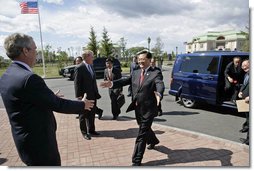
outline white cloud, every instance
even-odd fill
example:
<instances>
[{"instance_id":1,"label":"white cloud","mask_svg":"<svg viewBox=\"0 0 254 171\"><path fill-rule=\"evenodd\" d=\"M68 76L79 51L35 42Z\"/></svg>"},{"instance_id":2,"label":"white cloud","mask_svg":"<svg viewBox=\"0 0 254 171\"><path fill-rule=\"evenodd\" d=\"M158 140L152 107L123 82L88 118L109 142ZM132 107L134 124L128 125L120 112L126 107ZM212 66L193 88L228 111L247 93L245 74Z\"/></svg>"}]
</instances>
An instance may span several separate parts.
<instances>
[{"instance_id":1,"label":"white cloud","mask_svg":"<svg viewBox=\"0 0 254 171\"><path fill-rule=\"evenodd\" d=\"M42 0L45 2L54 4L58 4L63 5L64 3L64 1L62 0Z\"/></svg>"},{"instance_id":2,"label":"white cloud","mask_svg":"<svg viewBox=\"0 0 254 171\"><path fill-rule=\"evenodd\" d=\"M138 46L147 46L147 37L152 37L151 48L155 44L155 40L159 35L164 44L164 50L171 52L177 45L180 51L184 51L184 47L183 42L191 40L193 36L203 34L208 31L217 31L234 29L239 30L244 29L248 22L248 2L240 0L193 0L189 2L184 1L166 0L157 1L153 0L142 0L138 1L124 0L119 1L113 0L100 0L66 1L60 0L56 1L50 0L44 0L40 4L40 9L43 38L44 44L49 44L56 48L61 46L64 49L71 47L85 46L89 37L90 27L93 26L97 36L98 42L101 38L104 26L107 30L109 35L114 43L119 41L122 36L127 42L127 47ZM0 36L7 35L14 32L22 32L33 35L38 44L39 36L38 15L25 15L21 14L17 0L4 1L5 6L0 9ZM45 2L49 3L62 4L61 6L43 3Z\"/></svg>"}]
</instances>

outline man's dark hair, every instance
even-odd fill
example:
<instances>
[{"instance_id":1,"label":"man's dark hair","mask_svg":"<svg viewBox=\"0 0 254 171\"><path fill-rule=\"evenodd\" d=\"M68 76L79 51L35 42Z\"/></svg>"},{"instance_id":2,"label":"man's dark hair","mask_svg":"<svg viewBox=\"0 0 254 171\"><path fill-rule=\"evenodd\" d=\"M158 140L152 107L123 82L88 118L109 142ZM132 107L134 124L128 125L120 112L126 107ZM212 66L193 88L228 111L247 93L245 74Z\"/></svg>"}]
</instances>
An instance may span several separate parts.
<instances>
[{"instance_id":1,"label":"man's dark hair","mask_svg":"<svg viewBox=\"0 0 254 171\"><path fill-rule=\"evenodd\" d=\"M146 54L146 58L151 59L152 58L152 54L147 50L145 49L137 53L137 56L142 54Z\"/></svg>"},{"instance_id":2,"label":"man's dark hair","mask_svg":"<svg viewBox=\"0 0 254 171\"><path fill-rule=\"evenodd\" d=\"M106 62L109 62L113 63L113 59L112 58L108 58L107 57Z\"/></svg>"}]
</instances>

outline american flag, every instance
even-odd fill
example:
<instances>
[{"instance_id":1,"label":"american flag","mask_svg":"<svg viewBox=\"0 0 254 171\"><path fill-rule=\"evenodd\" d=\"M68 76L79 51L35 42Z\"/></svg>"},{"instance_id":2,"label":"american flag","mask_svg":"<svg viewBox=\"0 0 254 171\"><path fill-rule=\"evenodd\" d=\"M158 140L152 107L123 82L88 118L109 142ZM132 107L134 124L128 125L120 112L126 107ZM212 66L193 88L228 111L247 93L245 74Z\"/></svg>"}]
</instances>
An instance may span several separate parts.
<instances>
[{"instance_id":1,"label":"american flag","mask_svg":"<svg viewBox=\"0 0 254 171\"><path fill-rule=\"evenodd\" d=\"M21 14L37 14L38 12L38 3L35 1L31 1L29 2L21 2L20 4L21 10Z\"/></svg>"}]
</instances>

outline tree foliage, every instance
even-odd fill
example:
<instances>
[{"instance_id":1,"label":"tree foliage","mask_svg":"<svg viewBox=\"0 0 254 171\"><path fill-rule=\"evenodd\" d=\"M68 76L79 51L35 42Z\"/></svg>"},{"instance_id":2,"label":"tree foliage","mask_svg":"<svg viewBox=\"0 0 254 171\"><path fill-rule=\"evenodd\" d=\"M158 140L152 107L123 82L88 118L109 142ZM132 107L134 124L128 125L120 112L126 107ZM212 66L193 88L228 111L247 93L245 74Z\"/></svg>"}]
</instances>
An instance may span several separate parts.
<instances>
[{"instance_id":1,"label":"tree foliage","mask_svg":"<svg viewBox=\"0 0 254 171\"><path fill-rule=\"evenodd\" d=\"M162 56L163 51L162 50L164 46L164 44L161 39L162 38L158 37L156 39L156 43L153 49L152 50L153 54L154 52L153 56L155 57L159 57Z\"/></svg>"},{"instance_id":2,"label":"tree foliage","mask_svg":"<svg viewBox=\"0 0 254 171\"><path fill-rule=\"evenodd\" d=\"M243 45L243 49L242 50L246 52L249 52L250 50L250 46L249 31L249 26L246 26L247 32L242 32L242 35L243 33L246 37L246 39Z\"/></svg>"},{"instance_id":3,"label":"tree foliage","mask_svg":"<svg viewBox=\"0 0 254 171\"><path fill-rule=\"evenodd\" d=\"M128 49L127 48L126 53L127 57L131 57L134 56L140 51L147 48L143 47L132 47Z\"/></svg>"},{"instance_id":4,"label":"tree foliage","mask_svg":"<svg viewBox=\"0 0 254 171\"><path fill-rule=\"evenodd\" d=\"M102 39L100 44L101 44L100 52L102 56L108 57L112 55L113 51L113 44L108 35L108 33L105 27L104 27L102 35Z\"/></svg>"},{"instance_id":5,"label":"tree foliage","mask_svg":"<svg viewBox=\"0 0 254 171\"><path fill-rule=\"evenodd\" d=\"M125 39L124 38L123 36L121 39L120 37L119 45L121 48L122 57L126 57L125 51L126 49L126 45L127 43Z\"/></svg>"},{"instance_id":6,"label":"tree foliage","mask_svg":"<svg viewBox=\"0 0 254 171\"><path fill-rule=\"evenodd\" d=\"M87 46L87 49L91 50L92 51L93 51L95 58L99 56L98 55L99 44L96 39L97 39L97 37L93 27L91 27L89 41L90 39L90 41Z\"/></svg>"}]
</instances>

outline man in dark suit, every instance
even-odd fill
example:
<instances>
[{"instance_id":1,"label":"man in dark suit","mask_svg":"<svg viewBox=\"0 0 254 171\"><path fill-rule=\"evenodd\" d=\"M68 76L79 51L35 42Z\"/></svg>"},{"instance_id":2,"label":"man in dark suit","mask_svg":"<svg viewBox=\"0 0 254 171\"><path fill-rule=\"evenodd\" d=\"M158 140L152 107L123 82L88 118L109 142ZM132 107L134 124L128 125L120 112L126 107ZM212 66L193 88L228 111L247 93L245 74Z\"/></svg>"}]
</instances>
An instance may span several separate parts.
<instances>
[{"instance_id":1,"label":"man in dark suit","mask_svg":"<svg viewBox=\"0 0 254 171\"><path fill-rule=\"evenodd\" d=\"M138 60L137 62L137 57L136 54L133 58L133 60L130 66L130 76L132 74L134 70L139 69ZM132 96L132 93L131 86L128 87L128 92L127 96L130 97Z\"/></svg>"},{"instance_id":2,"label":"man in dark suit","mask_svg":"<svg viewBox=\"0 0 254 171\"><path fill-rule=\"evenodd\" d=\"M95 131L95 113L97 108L96 105L96 100L102 97L99 94L97 85L96 80L96 76L92 66L93 62L93 52L89 50L87 50L82 54L83 62L76 67L74 73L74 82L75 94L77 99L82 99L85 92L87 96L86 98L90 100L94 100L94 106L91 111L86 110L85 112L79 114L80 127L83 137L88 140L91 140L91 134L94 135L99 135L99 133ZM101 117L100 115L99 118Z\"/></svg>"},{"instance_id":3,"label":"man in dark suit","mask_svg":"<svg viewBox=\"0 0 254 171\"><path fill-rule=\"evenodd\" d=\"M232 62L231 62L227 65L225 70L224 72L225 80L225 84L226 98L228 98L232 101L235 101L237 98L238 93L243 80L244 74L244 72L241 67L241 58L239 57L234 57Z\"/></svg>"},{"instance_id":4,"label":"man in dark suit","mask_svg":"<svg viewBox=\"0 0 254 171\"><path fill-rule=\"evenodd\" d=\"M157 116L159 103L163 95L164 89L165 89L161 72L150 67L150 64L152 56L151 53L146 50L144 50L138 53L138 62L141 69L134 70L132 75L128 78L124 78L111 82L107 82L105 81L101 83L101 87L109 87L114 88L123 86L128 85L132 85L132 103L128 106L127 112L135 109L135 114L137 122L139 126L139 130L134 149L134 152L132 158L133 166L140 166L145 150L146 144L149 144L148 149L154 149L155 145L159 143L159 141L155 135L155 134L151 128L154 117Z\"/></svg>"},{"instance_id":5,"label":"man in dark suit","mask_svg":"<svg viewBox=\"0 0 254 171\"><path fill-rule=\"evenodd\" d=\"M106 68L104 72L104 81L111 81L120 79L122 77L121 72L119 69L113 67L113 60L109 58L107 59L106 60ZM120 94L121 92L122 94L122 87L118 88L114 88L116 89L109 88L109 94L111 101L111 109L113 116L113 120L116 120L120 113L121 113L120 108L117 103L117 99Z\"/></svg>"},{"instance_id":6,"label":"man in dark suit","mask_svg":"<svg viewBox=\"0 0 254 171\"><path fill-rule=\"evenodd\" d=\"M161 69L160 68L156 66L156 60L157 59L153 58L151 60L151 67L156 70L159 70L161 73ZM161 103L160 101L158 108L158 116L162 116L162 112L163 114L162 110Z\"/></svg>"},{"instance_id":7,"label":"man in dark suit","mask_svg":"<svg viewBox=\"0 0 254 171\"><path fill-rule=\"evenodd\" d=\"M4 46L5 47L7 56L13 61L6 71L2 76L0 80L0 91L9 119L13 137L19 156L24 163L29 166L61 166L61 160L57 145L56 134L56 130L57 126L53 111L64 113L77 113L84 112L85 110L90 110L93 106L93 101L74 101L63 99L54 94L47 86L41 77L33 73L31 68L34 66L36 59L36 46L32 37L20 33L16 33L9 36L5 39Z\"/></svg>"},{"instance_id":8,"label":"man in dark suit","mask_svg":"<svg viewBox=\"0 0 254 171\"><path fill-rule=\"evenodd\" d=\"M246 103L249 103L249 60L246 60L242 62L242 68L246 74L245 74L243 83L241 87L239 92L238 97L245 100ZM243 133L246 132L247 132L247 138L245 139L242 138L240 139L242 143L249 145L249 112L245 112L246 118L246 120L242 127L244 127L239 131Z\"/></svg>"}]
</instances>

